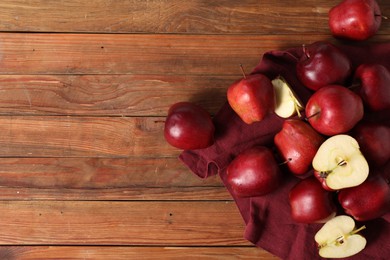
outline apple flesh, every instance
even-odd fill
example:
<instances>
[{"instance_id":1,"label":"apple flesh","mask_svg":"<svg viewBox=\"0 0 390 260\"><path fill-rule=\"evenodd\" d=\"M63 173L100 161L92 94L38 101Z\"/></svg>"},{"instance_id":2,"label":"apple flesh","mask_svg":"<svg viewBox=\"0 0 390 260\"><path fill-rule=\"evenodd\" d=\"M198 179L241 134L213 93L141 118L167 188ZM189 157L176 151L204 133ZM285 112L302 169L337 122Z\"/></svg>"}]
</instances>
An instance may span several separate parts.
<instances>
[{"instance_id":1,"label":"apple flesh","mask_svg":"<svg viewBox=\"0 0 390 260\"><path fill-rule=\"evenodd\" d=\"M351 215L355 220L360 221L366 221L381 217L390 211L390 189L389 185L385 179L379 174L371 174L371 172L367 180L358 186L341 190L338 194L338 199L341 205L344 209L346 214Z\"/></svg>"},{"instance_id":2,"label":"apple flesh","mask_svg":"<svg viewBox=\"0 0 390 260\"><path fill-rule=\"evenodd\" d=\"M313 159L320 145L324 142L325 138L317 132L307 123L298 119L288 119L283 122L282 128L274 137L274 142L277 149L285 161L290 172L297 175L301 175L307 173L311 168Z\"/></svg>"},{"instance_id":3,"label":"apple flesh","mask_svg":"<svg viewBox=\"0 0 390 260\"><path fill-rule=\"evenodd\" d=\"M325 189L332 190L337 190L360 185L367 179L369 171L369 165L360 150L358 142L352 137L348 135L336 135L329 138L322 143L313 159L312 165L315 171L315 175L322 184Z\"/></svg>"},{"instance_id":4,"label":"apple flesh","mask_svg":"<svg viewBox=\"0 0 390 260\"><path fill-rule=\"evenodd\" d=\"M361 41L366 40L376 34L380 27L382 17L380 8L378 4L375 0L345 0L331 8L328 14L328 22L331 33L334 37L352 40Z\"/></svg>"},{"instance_id":5,"label":"apple flesh","mask_svg":"<svg viewBox=\"0 0 390 260\"><path fill-rule=\"evenodd\" d=\"M214 136L215 128L210 115L207 111L200 106L190 102L179 102L172 105L169 109L164 128L164 137L169 144L177 148L187 150L206 148L214 143Z\"/></svg>"},{"instance_id":6,"label":"apple flesh","mask_svg":"<svg viewBox=\"0 0 390 260\"><path fill-rule=\"evenodd\" d=\"M311 44L308 47L304 46L302 55L296 66L296 73L298 78L301 82L304 85L308 88L315 91L325 86L333 84L345 84L347 79L352 73L351 63L349 59L341 50L331 43L319 41Z\"/></svg>"},{"instance_id":7,"label":"apple flesh","mask_svg":"<svg viewBox=\"0 0 390 260\"><path fill-rule=\"evenodd\" d=\"M300 111L304 109L302 103L286 81L283 78L279 77L271 81L275 91L276 104L275 105L275 113L279 116L283 118L288 118L294 115L298 114L298 116L302 116L301 115Z\"/></svg>"},{"instance_id":8,"label":"apple flesh","mask_svg":"<svg viewBox=\"0 0 390 260\"><path fill-rule=\"evenodd\" d=\"M329 85L322 88L315 92L309 99L306 105L306 109L305 110L308 121L315 130L322 134L329 136L345 133L351 130L364 116L364 108L362 100L359 95L358 95L346 87L338 85Z\"/></svg>"},{"instance_id":9,"label":"apple flesh","mask_svg":"<svg viewBox=\"0 0 390 260\"><path fill-rule=\"evenodd\" d=\"M390 126L377 122L366 122L360 121L354 128L351 133L351 134L357 141L363 154L367 160L369 164L375 167L379 167L384 165L390 161Z\"/></svg>"},{"instance_id":10,"label":"apple flesh","mask_svg":"<svg viewBox=\"0 0 390 260\"><path fill-rule=\"evenodd\" d=\"M313 175L309 177L301 180L290 190L289 195L289 201L291 209L291 216L293 220L299 223L323 223L336 215L336 208L335 204L333 200L333 193L328 191L324 190L321 185Z\"/></svg>"},{"instance_id":11,"label":"apple flesh","mask_svg":"<svg viewBox=\"0 0 390 260\"><path fill-rule=\"evenodd\" d=\"M364 226L358 229L355 229L355 221L349 216L344 215L340 215L333 218L326 222L321 228L315 235L315 240L318 245L319 255L324 258L343 258L347 257L352 256L360 252L365 248L367 241L362 235L357 233L366 228Z\"/></svg>"},{"instance_id":12,"label":"apple flesh","mask_svg":"<svg viewBox=\"0 0 390 260\"><path fill-rule=\"evenodd\" d=\"M251 124L260 121L269 114L273 113L275 105L275 95L273 86L269 78L262 74L253 74L247 76L233 83L227 90L227 99L230 106L243 121L247 124Z\"/></svg>"},{"instance_id":13,"label":"apple flesh","mask_svg":"<svg viewBox=\"0 0 390 260\"><path fill-rule=\"evenodd\" d=\"M279 167L270 148L263 146L258 146L246 150L237 155L237 157L228 165L227 172L227 182L238 197L248 197L261 196L269 193L277 189L281 180L281 172Z\"/></svg>"},{"instance_id":14,"label":"apple flesh","mask_svg":"<svg viewBox=\"0 0 390 260\"><path fill-rule=\"evenodd\" d=\"M357 92L362 98L365 105L369 110L374 111L390 110L390 92L389 88L390 84L390 73L388 69L382 65L378 64L361 64L356 70L354 76L354 81L359 87Z\"/></svg>"}]
</instances>

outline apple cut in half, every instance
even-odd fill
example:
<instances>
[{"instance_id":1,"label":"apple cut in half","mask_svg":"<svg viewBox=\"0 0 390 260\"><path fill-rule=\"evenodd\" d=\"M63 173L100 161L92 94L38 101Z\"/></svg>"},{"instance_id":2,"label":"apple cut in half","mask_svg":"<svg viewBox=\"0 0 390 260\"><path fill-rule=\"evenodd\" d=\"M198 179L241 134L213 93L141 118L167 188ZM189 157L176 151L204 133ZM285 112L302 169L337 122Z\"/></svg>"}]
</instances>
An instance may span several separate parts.
<instances>
[{"instance_id":1,"label":"apple cut in half","mask_svg":"<svg viewBox=\"0 0 390 260\"><path fill-rule=\"evenodd\" d=\"M355 222L352 217L345 215L341 215L333 218L326 222L316 234L315 236L315 240L318 245L319 255L324 258L342 258L352 256L358 253L364 249L367 243L366 239L361 235L357 233L365 228L365 225L358 229L355 229Z\"/></svg>"},{"instance_id":2,"label":"apple cut in half","mask_svg":"<svg viewBox=\"0 0 390 260\"><path fill-rule=\"evenodd\" d=\"M367 161L361 152L358 142L353 137L343 134L336 135L329 138L322 143L312 161L312 165L316 173L316 176L324 185L332 190L339 190L345 188L357 186L364 182L367 178L369 173L369 166Z\"/></svg>"},{"instance_id":3,"label":"apple cut in half","mask_svg":"<svg viewBox=\"0 0 390 260\"><path fill-rule=\"evenodd\" d=\"M275 100L276 98L275 108L274 112L279 116L283 118L288 118L296 114L301 115L300 111L304 109L304 108L298 98L293 91L287 82L282 77L278 77L271 81L275 91Z\"/></svg>"}]
</instances>

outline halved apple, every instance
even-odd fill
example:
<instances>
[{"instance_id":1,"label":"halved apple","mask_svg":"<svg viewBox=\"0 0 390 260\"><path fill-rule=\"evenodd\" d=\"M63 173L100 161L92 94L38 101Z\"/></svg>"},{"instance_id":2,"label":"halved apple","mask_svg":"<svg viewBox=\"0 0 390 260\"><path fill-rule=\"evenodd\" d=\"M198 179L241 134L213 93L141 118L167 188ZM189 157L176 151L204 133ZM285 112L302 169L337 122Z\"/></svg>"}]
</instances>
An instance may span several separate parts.
<instances>
[{"instance_id":1,"label":"halved apple","mask_svg":"<svg viewBox=\"0 0 390 260\"><path fill-rule=\"evenodd\" d=\"M275 97L276 101L275 108L275 113L279 116L283 118L288 118L296 114L301 115L300 111L304 109L304 108L298 98L293 91L289 85L286 80L279 76L273 80L272 79L272 84L274 88L275 92Z\"/></svg>"},{"instance_id":2,"label":"halved apple","mask_svg":"<svg viewBox=\"0 0 390 260\"><path fill-rule=\"evenodd\" d=\"M333 218L326 222L319 231L315 234L315 240L318 245L319 255L324 258L342 258L351 256L357 254L365 248L367 241L362 235L357 233L366 227L364 226L358 229L355 229L355 222L352 217L345 215L341 215Z\"/></svg>"},{"instance_id":3,"label":"halved apple","mask_svg":"<svg viewBox=\"0 0 390 260\"><path fill-rule=\"evenodd\" d=\"M361 152L357 141L353 137L343 134L336 135L329 138L322 143L312 161L312 165L316 173L316 177L322 182L324 187L327 187L332 190L339 190L345 188L357 186L364 182L367 178L369 173L369 166L365 158Z\"/></svg>"}]
</instances>

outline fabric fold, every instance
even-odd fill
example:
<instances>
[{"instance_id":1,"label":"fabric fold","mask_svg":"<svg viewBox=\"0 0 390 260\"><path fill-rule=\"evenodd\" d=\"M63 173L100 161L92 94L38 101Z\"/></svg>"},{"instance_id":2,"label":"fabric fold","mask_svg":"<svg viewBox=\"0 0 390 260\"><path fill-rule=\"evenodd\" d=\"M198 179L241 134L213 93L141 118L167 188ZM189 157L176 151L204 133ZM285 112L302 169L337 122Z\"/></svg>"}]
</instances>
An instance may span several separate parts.
<instances>
[{"instance_id":1,"label":"fabric fold","mask_svg":"<svg viewBox=\"0 0 390 260\"><path fill-rule=\"evenodd\" d=\"M283 259L321 259L318 254L314 239L314 235L322 225L318 224L301 224L293 222L290 216L290 208L288 202L288 192L299 179L286 171L283 183L276 191L261 197L237 198L228 185L226 178L226 169L230 162L242 151L250 147L258 145L265 145L273 149L273 137L281 128L284 120L274 114L267 116L263 121L247 125L243 123L226 102L213 119L216 127L215 142L212 146L204 149L183 152L179 157L196 175L202 178L218 174L234 200L246 225L243 235L245 239ZM272 51L265 53L259 63L251 73L261 73L272 79L278 76L284 77L304 104L305 104L313 92L302 85L295 75L295 67L298 60L303 55L302 46L284 51ZM347 259L381 259L385 256L389 256L390 248L389 238L390 230L390 214L386 214L384 217L363 223L357 223L358 225L365 224L368 228L361 233L368 239L367 247L360 253ZM385 66L390 70L390 43L381 43L368 45L336 45L350 57L354 69L362 63L379 63ZM375 119L386 123L390 123L389 113L384 113ZM389 179L390 163L382 169L384 176Z\"/></svg>"}]
</instances>

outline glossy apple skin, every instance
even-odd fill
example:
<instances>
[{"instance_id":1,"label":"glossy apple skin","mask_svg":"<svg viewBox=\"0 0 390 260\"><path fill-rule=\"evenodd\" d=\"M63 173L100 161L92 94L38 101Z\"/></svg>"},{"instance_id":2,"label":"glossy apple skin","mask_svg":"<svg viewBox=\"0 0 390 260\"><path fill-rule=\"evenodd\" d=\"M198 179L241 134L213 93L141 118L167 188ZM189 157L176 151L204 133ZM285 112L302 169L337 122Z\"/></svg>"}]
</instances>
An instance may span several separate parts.
<instances>
[{"instance_id":1,"label":"glossy apple skin","mask_svg":"<svg viewBox=\"0 0 390 260\"><path fill-rule=\"evenodd\" d=\"M164 137L169 144L179 149L188 150L206 148L214 143L214 136L215 128L210 115L207 111L198 105L190 102L178 102L170 107L165 123L164 130Z\"/></svg>"},{"instance_id":2,"label":"glossy apple skin","mask_svg":"<svg viewBox=\"0 0 390 260\"><path fill-rule=\"evenodd\" d=\"M344 0L339 4L330 9L328 16L329 26L331 33L334 37L352 40L361 41L365 40L375 35L380 28L382 16L380 8L378 4L375 0Z\"/></svg>"},{"instance_id":3,"label":"glossy apple skin","mask_svg":"<svg viewBox=\"0 0 390 260\"><path fill-rule=\"evenodd\" d=\"M348 132L364 117L364 108L362 100L360 96L345 87L338 85L329 85L318 90L310 97L306 105L305 112L306 110L306 116L311 126L317 131L322 134L329 136Z\"/></svg>"},{"instance_id":4,"label":"glossy apple skin","mask_svg":"<svg viewBox=\"0 0 390 260\"><path fill-rule=\"evenodd\" d=\"M227 99L229 104L241 119L247 124L251 124L262 120L266 116L274 111L275 105L275 95L273 86L269 78L261 74L246 75L248 76L235 82L227 89Z\"/></svg>"},{"instance_id":5,"label":"glossy apple skin","mask_svg":"<svg viewBox=\"0 0 390 260\"><path fill-rule=\"evenodd\" d=\"M387 68L382 65L378 64L361 64L356 70L354 76L354 82L360 85L357 92L362 98L365 105L369 110L374 111L390 110L390 72Z\"/></svg>"},{"instance_id":6,"label":"glossy apple skin","mask_svg":"<svg viewBox=\"0 0 390 260\"><path fill-rule=\"evenodd\" d=\"M348 57L339 49L331 43L319 41L311 44L304 48L304 55L302 55L296 66L296 73L298 78L301 82L304 85L308 88L316 91L322 87L333 84L339 84L343 85L352 73L351 63Z\"/></svg>"},{"instance_id":7,"label":"glossy apple skin","mask_svg":"<svg viewBox=\"0 0 390 260\"><path fill-rule=\"evenodd\" d=\"M346 213L352 216L355 220L360 221L365 221L370 220L381 217L390 211L390 186L383 177L379 174L371 174L367 180L360 185L355 187L343 189L338 193L338 199L341 205L344 209Z\"/></svg>"},{"instance_id":8,"label":"glossy apple skin","mask_svg":"<svg viewBox=\"0 0 390 260\"><path fill-rule=\"evenodd\" d=\"M234 193L239 197L248 197L261 196L269 193L277 189L280 183L282 174L278 164L277 163L272 152L269 148L262 146L258 146L246 150L237 155L237 157L228 165L227 172L227 182Z\"/></svg>"},{"instance_id":9,"label":"glossy apple skin","mask_svg":"<svg viewBox=\"0 0 390 260\"><path fill-rule=\"evenodd\" d=\"M311 169L312 161L320 145L324 142L325 138L316 131L307 123L298 119L289 119L284 122L281 131L276 134L274 138L274 142L276 147L283 159L287 162L286 165L291 172L296 175L301 175L307 173Z\"/></svg>"},{"instance_id":10,"label":"glossy apple skin","mask_svg":"<svg viewBox=\"0 0 390 260\"><path fill-rule=\"evenodd\" d=\"M354 128L351 132L351 134L357 141L363 154L367 160L370 166L380 167L386 164L390 159L390 126L381 123L375 122L368 122L360 121Z\"/></svg>"},{"instance_id":11,"label":"glossy apple skin","mask_svg":"<svg viewBox=\"0 0 390 260\"><path fill-rule=\"evenodd\" d=\"M291 215L293 220L299 223L308 223L323 222L332 215L336 213L336 205L333 198L333 193L323 189L321 185L313 175L309 177L301 180L290 190L289 195L289 201L291 208Z\"/></svg>"}]
</instances>

